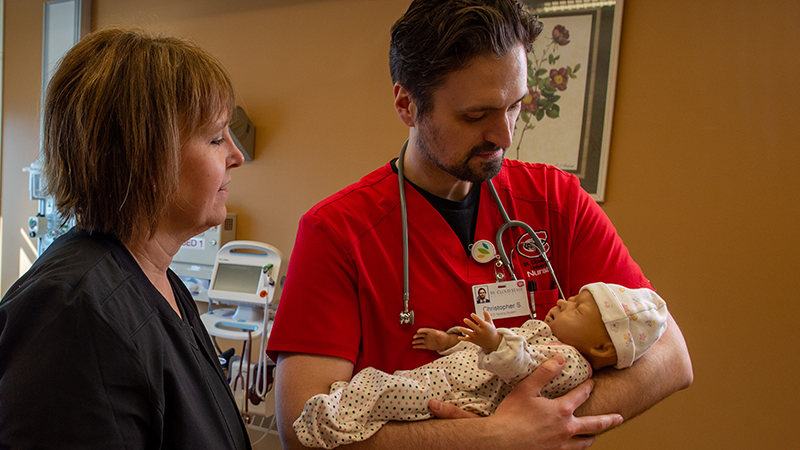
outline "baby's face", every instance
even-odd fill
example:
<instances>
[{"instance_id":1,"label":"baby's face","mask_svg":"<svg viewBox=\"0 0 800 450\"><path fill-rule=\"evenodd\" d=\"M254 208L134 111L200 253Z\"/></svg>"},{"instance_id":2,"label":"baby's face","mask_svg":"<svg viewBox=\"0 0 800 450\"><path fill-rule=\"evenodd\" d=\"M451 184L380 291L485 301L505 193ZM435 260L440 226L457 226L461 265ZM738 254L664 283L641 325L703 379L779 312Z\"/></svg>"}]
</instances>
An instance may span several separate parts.
<instances>
[{"instance_id":1,"label":"baby's face","mask_svg":"<svg viewBox=\"0 0 800 450\"><path fill-rule=\"evenodd\" d=\"M585 290L567 300L560 299L555 307L550 310L545 318L545 322L549 325L554 335L562 342L577 348L581 352L585 354L588 349L597 342L598 338L608 337L601 314L591 293Z\"/></svg>"}]
</instances>

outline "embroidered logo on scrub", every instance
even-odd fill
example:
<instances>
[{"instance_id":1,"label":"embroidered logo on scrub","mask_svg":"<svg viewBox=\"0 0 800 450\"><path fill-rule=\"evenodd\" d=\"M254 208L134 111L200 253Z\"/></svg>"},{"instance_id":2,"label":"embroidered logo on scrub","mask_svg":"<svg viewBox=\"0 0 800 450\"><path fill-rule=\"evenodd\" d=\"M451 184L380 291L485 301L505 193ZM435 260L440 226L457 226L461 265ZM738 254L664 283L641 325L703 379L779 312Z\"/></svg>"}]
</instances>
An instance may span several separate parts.
<instances>
[{"instance_id":1,"label":"embroidered logo on scrub","mask_svg":"<svg viewBox=\"0 0 800 450\"><path fill-rule=\"evenodd\" d=\"M519 255L529 259L537 259L541 258L541 253L528 233L524 233L517 241L516 248ZM550 246L547 239L547 232L543 230L541 231L535 231L537 236L541 241L546 254L550 254Z\"/></svg>"}]
</instances>

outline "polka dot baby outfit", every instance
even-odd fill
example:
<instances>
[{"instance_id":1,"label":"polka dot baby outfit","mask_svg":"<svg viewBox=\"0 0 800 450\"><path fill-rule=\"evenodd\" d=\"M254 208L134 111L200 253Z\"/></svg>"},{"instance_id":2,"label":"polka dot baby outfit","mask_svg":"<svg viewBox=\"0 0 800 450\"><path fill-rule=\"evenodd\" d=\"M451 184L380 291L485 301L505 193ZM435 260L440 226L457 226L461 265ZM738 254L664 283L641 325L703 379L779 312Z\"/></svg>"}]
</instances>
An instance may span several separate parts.
<instances>
[{"instance_id":1,"label":"polka dot baby outfit","mask_svg":"<svg viewBox=\"0 0 800 450\"><path fill-rule=\"evenodd\" d=\"M474 413L486 416L492 414L502 400L516 384L546 360L560 354L567 362L562 373L545 387L543 395L549 399L561 396L591 376L591 369L587 361L573 347L560 343L552 334L548 325L538 320L529 320L519 328L498 330L503 338L497 350L487 355L478 345L463 341L442 353L444 356L417 369L400 371L390 374L371 368L366 368L355 375L350 382L337 382L332 385L329 394L318 394L307 401L303 413L292 425L300 441L304 446L331 448L348 443L367 439L390 420L415 421L433 417L427 403L432 399L438 399Z\"/></svg>"}]
</instances>

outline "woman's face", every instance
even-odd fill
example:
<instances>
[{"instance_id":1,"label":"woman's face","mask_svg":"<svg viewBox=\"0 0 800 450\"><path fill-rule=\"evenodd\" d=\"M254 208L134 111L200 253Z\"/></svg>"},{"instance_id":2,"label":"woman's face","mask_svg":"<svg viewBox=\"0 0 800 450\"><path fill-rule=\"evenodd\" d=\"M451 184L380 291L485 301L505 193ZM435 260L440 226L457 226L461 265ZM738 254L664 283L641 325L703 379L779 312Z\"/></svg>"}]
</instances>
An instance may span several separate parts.
<instances>
[{"instance_id":1,"label":"woman's face","mask_svg":"<svg viewBox=\"0 0 800 450\"><path fill-rule=\"evenodd\" d=\"M166 212L171 232L193 236L223 222L227 212L225 204L228 197L227 185L231 181L230 169L240 166L245 159L234 143L229 133L227 116L201 130L184 144L182 151L177 194L173 203Z\"/></svg>"}]
</instances>

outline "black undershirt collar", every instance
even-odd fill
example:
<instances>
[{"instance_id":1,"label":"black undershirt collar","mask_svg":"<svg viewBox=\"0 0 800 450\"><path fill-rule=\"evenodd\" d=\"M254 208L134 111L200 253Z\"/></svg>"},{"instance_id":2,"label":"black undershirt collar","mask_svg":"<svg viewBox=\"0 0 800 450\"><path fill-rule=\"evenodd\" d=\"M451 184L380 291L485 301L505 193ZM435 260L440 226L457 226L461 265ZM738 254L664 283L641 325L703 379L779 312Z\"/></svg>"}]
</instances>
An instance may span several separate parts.
<instances>
[{"instance_id":1,"label":"black undershirt collar","mask_svg":"<svg viewBox=\"0 0 800 450\"><path fill-rule=\"evenodd\" d=\"M464 200L460 201L454 201L437 196L425 190L406 179L407 182L412 186L438 211L458 237L466 253L470 254L470 247L474 240L477 221L480 192L482 183L474 183L470 191ZM394 173L398 173L396 165L397 158L391 161L391 166Z\"/></svg>"}]
</instances>

